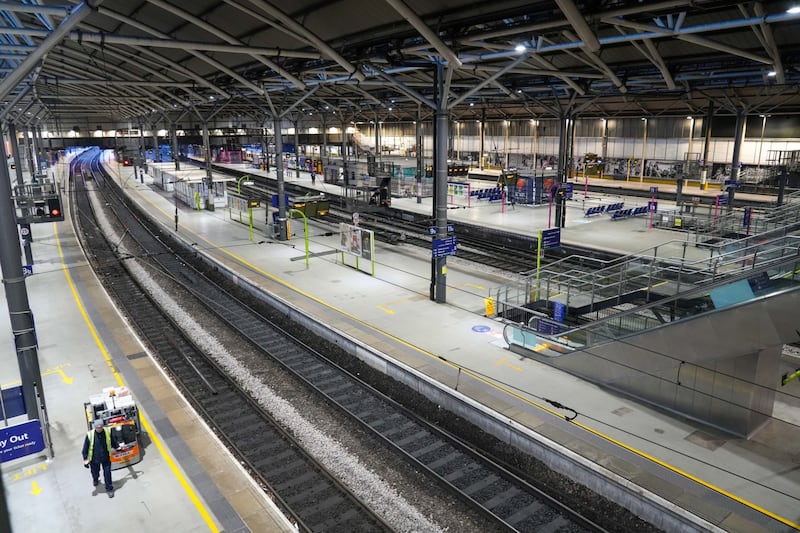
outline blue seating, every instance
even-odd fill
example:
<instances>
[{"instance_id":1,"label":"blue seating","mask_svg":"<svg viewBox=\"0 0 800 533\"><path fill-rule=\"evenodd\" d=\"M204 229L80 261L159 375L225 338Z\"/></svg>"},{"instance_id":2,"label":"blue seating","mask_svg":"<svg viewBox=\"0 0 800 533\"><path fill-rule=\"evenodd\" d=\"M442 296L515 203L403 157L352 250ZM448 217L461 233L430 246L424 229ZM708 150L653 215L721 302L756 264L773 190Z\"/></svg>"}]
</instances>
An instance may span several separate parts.
<instances>
[{"instance_id":1,"label":"blue seating","mask_svg":"<svg viewBox=\"0 0 800 533\"><path fill-rule=\"evenodd\" d=\"M588 217L594 215L600 214L606 211L606 206L604 205L599 205L601 206L592 207L586 210L584 217Z\"/></svg>"},{"instance_id":2,"label":"blue seating","mask_svg":"<svg viewBox=\"0 0 800 533\"><path fill-rule=\"evenodd\" d=\"M649 213L649 206L639 206L641 207L614 210L611 214L611 220L617 220L633 216L636 216ZM610 211L607 207L606 212Z\"/></svg>"},{"instance_id":3,"label":"blue seating","mask_svg":"<svg viewBox=\"0 0 800 533\"><path fill-rule=\"evenodd\" d=\"M502 189L499 187L492 188L486 188L471 192L477 199L481 200L484 199L490 201L498 201L502 199Z\"/></svg>"},{"instance_id":4,"label":"blue seating","mask_svg":"<svg viewBox=\"0 0 800 533\"><path fill-rule=\"evenodd\" d=\"M624 206L624 202L617 202L619 203L609 204L604 211L609 212L621 210Z\"/></svg>"}]
</instances>

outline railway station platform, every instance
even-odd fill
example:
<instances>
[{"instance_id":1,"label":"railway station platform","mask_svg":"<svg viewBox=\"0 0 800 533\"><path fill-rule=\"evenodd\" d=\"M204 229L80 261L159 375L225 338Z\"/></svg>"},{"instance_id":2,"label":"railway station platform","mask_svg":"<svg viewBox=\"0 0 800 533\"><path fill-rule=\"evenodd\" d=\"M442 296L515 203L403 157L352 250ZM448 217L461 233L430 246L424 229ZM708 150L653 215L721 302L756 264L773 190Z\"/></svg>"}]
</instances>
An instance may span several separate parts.
<instances>
[{"instance_id":1,"label":"railway station platform","mask_svg":"<svg viewBox=\"0 0 800 533\"><path fill-rule=\"evenodd\" d=\"M454 260L448 262L446 305L429 301L430 253L377 243L375 276L367 276L334 252L338 237L310 227L311 262L305 267L301 229L288 242L278 242L261 233L250 239L247 228L224 213L182 209L178 234L241 278L292 303L310 317L428 376L538 433L609 476L619 476L648 497L665 501L676 509L699 517L697 529L740 531L800 531L800 472L797 468L800 427L800 398L800 383L792 382L783 390L791 403L777 402L772 420L754 436L745 440L663 412L505 350L501 324L484 316L484 299L491 288L504 282L490 273L472 269ZM660 245L674 256L684 249L677 232L650 228L644 217L618 221L599 217L583 218L583 205L572 205L562 239L587 246L630 253ZM447 213L451 221L465 220L510 231L528 233L546 226L548 209L491 205L470 209L453 209ZM172 226L171 198L148 185L128 182L128 195L168 229ZM306 172L285 179L314 191L341 194L341 188L317 180L314 185ZM544 398L556 400L579 413L571 423L541 405ZM393 200L392 207L430 213L430 204L411 198ZM782 371L793 371L800 363L800 358L788 353L782 362ZM458 380L462 369L484 379L467 387ZM127 169L111 164L108 169L124 182ZM241 166L243 174L258 172ZM453 379L452 367L460 371Z\"/></svg>"},{"instance_id":2,"label":"railway station platform","mask_svg":"<svg viewBox=\"0 0 800 533\"><path fill-rule=\"evenodd\" d=\"M35 318L43 389L50 423L53 457L40 453L4 463L0 467L13 532L114 530L118 531L231 532L286 532L295 531L196 413L141 345L102 288L78 245L70 221L33 224L33 274L26 279L29 302ZM88 429L84 403L105 388L125 386L132 393L140 412L142 461L112 472L114 497L109 499L102 482L93 488L90 472L82 466L81 448ZM0 383L4 389L19 385L19 373L7 310L0 314ZM25 421L25 416L10 419L11 424Z\"/></svg>"},{"instance_id":3,"label":"railway station platform","mask_svg":"<svg viewBox=\"0 0 800 533\"><path fill-rule=\"evenodd\" d=\"M226 210L198 211L181 205L177 235L241 278L290 302L308 316L361 344L438 381L455 393L492 409L508 420L534 432L590 468L674 509L694 516L697 531L800 531L800 473L797 469L800 403L778 405L772 421L749 441L662 412L506 350L501 324L482 315L488 291L506 280L454 260L448 261L447 304L429 302L430 254L407 247L376 243L375 276L368 276L335 253L338 238L310 225L311 258L307 268L304 260L302 230L286 243L273 240L262 232L251 240L247 226L231 219ZM70 346L73 359L69 370L77 377L80 366L85 385L79 393L63 397L60 377L44 379L52 419L64 418L62 447L76 458L63 466L73 495L59 494L59 504L77 515L81 527L109 523L100 517L96 523L88 520L125 499L147 476L124 478L116 499L93 504L90 482L79 461L79 448L85 425L80 407L87 390L103 387L114 375L93 339L63 343L87 328L80 311L50 306L56 290L35 277L79 276L77 294L94 294L100 303L104 298L75 250L70 259L60 259L44 232L34 251L38 266L28 284L42 342L42 369L57 368L61 346ZM674 240L674 232L646 227L644 218L616 221L582 217L581 207L572 206L563 239L622 252L634 252ZM505 209L496 204L473 209L452 209L447 215L456 222L461 218L510 231L529 232L546 227L547 207ZM133 169L109 162L109 172L123 183L129 197L169 230L174 231L173 196L154 187L148 175L142 183L132 178ZM150 360L130 338L120 318L118 325L98 328L99 334L110 346L114 367L131 383L132 367ZM48 465L48 471L34 471L26 479L26 466L12 472L2 468L13 516L34 497L31 483L57 469ZM209 514L222 530L233 531L251 512L211 507ZM164 525L180 516L203 530L208 527L194 503L179 490L168 493L189 501L181 511L164 516ZM303 175L286 179L318 191L334 193L333 186ZM544 398L558 401L579 414L570 422L544 406ZM87 314L101 324L114 315L107 299ZM393 208L430 210L430 206L413 198L393 200ZM196 453L188 472L202 469L211 454ZM142 408L151 421L163 416L144 403ZM137 466L147 474L155 451ZM155 426L168 437L187 433ZM61 291L69 297L69 283L54 281ZM66 231L68 223L55 223L52 233ZM220 501L200 491L200 502ZM131 518L141 520L140 510L129 509ZM461 371L482 379L466 382ZM217 483L242 488L245 482ZM149 495L136 495L135 507ZM800 383L789 384L800 397ZM800 366L800 358L783 364ZM78 490L85 480L86 498ZM134 386L134 395L147 396ZM13 347L7 346L3 353L13 354ZM274 531L250 526L251 531ZM159 373L151 365L148 376ZM190 486L206 486L191 479ZM233 505L234 497L221 497ZM43 269L51 262L53 273ZM167 416L175 410L162 407Z\"/></svg>"}]
</instances>

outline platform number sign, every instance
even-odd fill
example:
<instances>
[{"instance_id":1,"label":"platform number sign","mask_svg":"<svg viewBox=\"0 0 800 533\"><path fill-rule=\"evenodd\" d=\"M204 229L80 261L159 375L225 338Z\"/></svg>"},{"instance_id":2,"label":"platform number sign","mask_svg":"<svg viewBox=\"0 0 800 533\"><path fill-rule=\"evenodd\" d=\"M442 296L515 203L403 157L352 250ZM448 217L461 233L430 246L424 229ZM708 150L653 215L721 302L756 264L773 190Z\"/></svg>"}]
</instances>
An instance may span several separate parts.
<instances>
[{"instance_id":1,"label":"platform number sign","mask_svg":"<svg viewBox=\"0 0 800 533\"><path fill-rule=\"evenodd\" d=\"M22 273L25 277L33 275L33 266L31 265L22 265Z\"/></svg>"},{"instance_id":2,"label":"platform number sign","mask_svg":"<svg viewBox=\"0 0 800 533\"><path fill-rule=\"evenodd\" d=\"M20 224L20 230L19 228L20 235L23 239L27 240L30 239L31 235L31 228L30 224Z\"/></svg>"}]
</instances>

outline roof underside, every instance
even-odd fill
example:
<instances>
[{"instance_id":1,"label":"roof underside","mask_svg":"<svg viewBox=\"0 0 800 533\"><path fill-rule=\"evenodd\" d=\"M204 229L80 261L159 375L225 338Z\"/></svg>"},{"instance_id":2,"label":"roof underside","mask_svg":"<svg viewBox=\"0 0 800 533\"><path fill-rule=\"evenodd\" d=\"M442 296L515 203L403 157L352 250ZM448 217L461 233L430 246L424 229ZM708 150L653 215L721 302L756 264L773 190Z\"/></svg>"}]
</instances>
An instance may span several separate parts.
<instances>
[{"instance_id":1,"label":"roof underside","mask_svg":"<svg viewBox=\"0 0 800 533\"><path fill-rule=\"evenodd\" d=\"M412 120L443 108L456 118L474 116L500 117L685 115L704 113L712 102L718 112L800 113L800 13L793 13L793 2L763 2L596 0L525 1L521 0L317 0L113 0L82 2L24 0L0 4L0 87L3 119L21 122L173 122L188 116L199 121L242 117L264 123L279 115L293 119L313 112L332 122L361 119Z\"/></svg>"}]
</instances>

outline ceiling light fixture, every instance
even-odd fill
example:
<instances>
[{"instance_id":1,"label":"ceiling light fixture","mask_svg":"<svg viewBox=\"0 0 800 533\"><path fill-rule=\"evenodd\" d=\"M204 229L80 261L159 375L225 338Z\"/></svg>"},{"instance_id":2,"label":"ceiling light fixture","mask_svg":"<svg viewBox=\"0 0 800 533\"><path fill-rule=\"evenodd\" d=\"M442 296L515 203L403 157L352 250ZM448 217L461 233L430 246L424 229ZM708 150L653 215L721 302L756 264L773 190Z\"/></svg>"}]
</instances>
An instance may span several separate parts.
<instances>
[{"instance_id":1,"label":"ceiling light fixture","mask_svg":"<svg viewBox=\"0 0 800 533\"><path fill-rule=\"evenodd\" d=\"M776 75L776 71L771 71L766 75L769 77L775 77Z\"/></svg>"},{"instance_id":2,"label":"ceiling light fixture","mask_svg":"<svg viewBox=\"0 0 800 533\"><path fill-rule=\"evenodd\" d=\"M526 47L522 44L518 44L517 46L516 44L515 50L516 52L521 53L525 51L526 49Z\"/></svg>"},{"instance_id":3,"label":"ceiling light fixture","mask_svg":"<svg viewBox=\"0 0 800 533\"><path fill-rule=\"evenodd\" d=\"M791 14L800 14L800 6L795 6L788 9L787 9L786 13Z\"/></svg>"}]
</instances>

